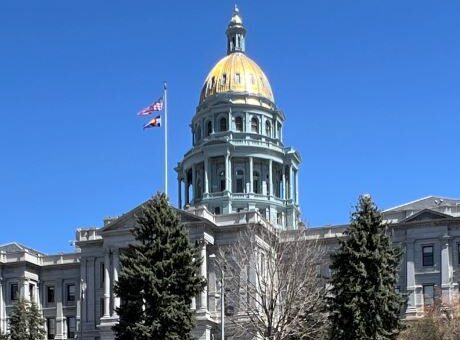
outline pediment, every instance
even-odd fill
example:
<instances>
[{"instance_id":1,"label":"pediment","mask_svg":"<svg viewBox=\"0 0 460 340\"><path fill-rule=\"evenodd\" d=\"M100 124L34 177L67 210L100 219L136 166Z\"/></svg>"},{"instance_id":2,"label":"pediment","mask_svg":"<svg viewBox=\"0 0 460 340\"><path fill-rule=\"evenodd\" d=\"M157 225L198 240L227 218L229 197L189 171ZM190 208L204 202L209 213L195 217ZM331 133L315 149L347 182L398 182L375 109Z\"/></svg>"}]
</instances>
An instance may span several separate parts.
<instances>
[{"instance_id":1,"label":"pediment","mask_svg":"<svg viewBox=\"0 0 460 340\"><path fill-rule=\"evenodd\" d=\"M442 213L428 209L424 209L411 216L410 216L405 219L401 221L401 223L412 222L427 221L434 220L438 220L445 219L453 217L452 216Z\"/></svg>"},{"instance_id":2,"label":"pediment","mask_svg":"<svg viewBox=\"0 0 460 340\"><path fill-rule=\"evenodd\" d=\"M114 231L129 230L135 227L138 215L142 212L142 207L144 203L142 204L114 220L102 228L102 232L109 232ZM173 207L173 208L179 216L181 223L187 224L200 223L205 223L210 224L211 222L204 218L196 216L192 214L177 208Z\"/></svg>"}]
</instances>

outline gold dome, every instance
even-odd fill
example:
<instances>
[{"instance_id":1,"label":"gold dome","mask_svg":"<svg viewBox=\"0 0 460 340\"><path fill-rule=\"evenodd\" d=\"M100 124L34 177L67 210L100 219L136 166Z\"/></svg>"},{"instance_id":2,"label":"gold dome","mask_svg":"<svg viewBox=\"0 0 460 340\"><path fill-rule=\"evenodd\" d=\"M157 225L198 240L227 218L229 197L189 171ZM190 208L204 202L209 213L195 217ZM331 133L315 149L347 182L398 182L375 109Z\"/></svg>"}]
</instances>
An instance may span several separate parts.
<instances>
[{"instance_id":1,"label":"gold dome","mask_svg":"<svg viewBox=\"0 0 460 340\"><path fill-rule=\"evenodd\" d=\"M274 102L274 97L268 79L260 67L251 59L241 52L234 52L226 56L219 61L209 73L204 83L201 93L200 100L200 104L207 98L219 93L241 93L264 97Z\"/></svg>"}]
</instances>

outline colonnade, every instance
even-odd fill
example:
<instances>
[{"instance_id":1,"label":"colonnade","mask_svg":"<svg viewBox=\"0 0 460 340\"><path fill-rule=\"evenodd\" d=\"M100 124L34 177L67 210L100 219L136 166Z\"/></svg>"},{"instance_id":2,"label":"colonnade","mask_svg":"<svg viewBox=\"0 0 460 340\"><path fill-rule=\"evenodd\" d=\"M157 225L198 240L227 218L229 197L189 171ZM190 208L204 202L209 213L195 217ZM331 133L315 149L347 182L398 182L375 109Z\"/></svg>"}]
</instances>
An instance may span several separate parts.
<instances>
[{"instance_id":1,"label":"colonnade","mask_svg":"<svg viewBox=\"0 0 460 340\"><path fill-rule=\"evenodd\" d=\"M182 170L178 177L178 201L179 207L182 207L182 195L184 187L185 201L185 205L191 204L192 200L203 198L207 198L213 193L227 191L231 193L262 194L261 195L276 197L283 200L291 200L294 204L299 204L298 189L298 169L292 164L285 164L276 162L271 159L257 158L252 156L244 157L231 157L229 151L225 155L220 157L223 162L222 170L225 177L221 179L219 172L219 165L218 161L219 157L211 158L205 156L201 162L194 163L191 167ZM244 172L244 184L241 191L238 190L234 177L237 169L237 161L243 164L243 168L249 170ZM255 188L254 183L255 161L259 164L260 169L259 174L259 182ZM277 171L281 170L281 178L275 178L275 167ZM223 188L220 183L222 179L226 182ZM274 184L280 187L274 190ZM193 195L190 194L190 188L192 188ZM266 172L268 178L262 175Z\"/></svg>"}]
</instances>

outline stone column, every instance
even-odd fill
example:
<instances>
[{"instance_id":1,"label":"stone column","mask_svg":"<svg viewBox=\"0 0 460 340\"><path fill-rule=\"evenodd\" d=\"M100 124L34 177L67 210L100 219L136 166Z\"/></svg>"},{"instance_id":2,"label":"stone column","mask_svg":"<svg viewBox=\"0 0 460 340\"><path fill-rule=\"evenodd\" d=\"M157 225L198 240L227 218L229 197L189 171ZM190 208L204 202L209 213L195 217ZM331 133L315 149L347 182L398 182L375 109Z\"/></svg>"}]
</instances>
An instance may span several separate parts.
<instances>
[{"instance_id":1,"label":"stone column","mask_svg":"<svg viewBox=\"0 0 460 340\"><path fill-rule=\"evenodd\" d=\"M86 303L87 299L86 293L87 295L87 281L86 268L87 262L86 258L81 258L80 267L80 298L79 302L80 306L80 312L79 316L77 314L77 318L79 317L79 326L78 328L79 330L83 328L83 323L87 321L87 307Z\"/></svg>"},{"instance_id":2,"label":"stone column","mask_svg":"<svg viewBox=\"0 0 460 340\"><path fill-rule=\"evenodd\" d=\"M294 199L294 177L293 166L292 163L289 167L289 199L292 200Z\"/></svg>"},{"instance_id":3,"label":"stone column","mask_svg":"<svg viewBox=\"0 0 460 340\"><path fill-rule=\"evenodd\" d=\"M178 175L178 208L181 209L182 209L182 181L180 177Z\"/></svg>"},{"instance_id":4,"label":"stone column","mask_svg":"<svg viewBox=\"0 0 460 340\"><path fill-rule=\"evenodd\" d=\"M254 192L253 187L253 157L249 157L249 182L250 184L249 193L253 193Z\"/></svg>"},{"instance_id":5,"label":"stone column","mask_svg":"<svg viewBox=\"0 0 460 340\"><path fill-rule=\"evenodd\" d=\"M6 329L4 329L5 309L4 291L3 286L3 279L1 271L0 272L0 334L2 334L6 332Z\"/></svg>"},{"instance_id":6,"label":"stone column","mask_svg":"<svg viewBox=\"0 0 460 340\"><path fill-rule=\"evenodd\" d=\"M21 295L23 299L29 301L29 282L28 278L24 277L21 281L22 281L22 288L20 288L21 292L20 296Z\"/></svg>"},{"instance_id":7,"label":"stone column","mask_svg":"<svg viewBox=\"0 0 460 340\"><path fill-rule=\"evenodd\" d=\"M282 199L285 200L287 199L286 194L286 181L285 166L286 165L282 164L282 191L283 189L282 195Z\"/></svg>"},{"instance_id":8,"label":"stone column","mask_svg":"<svg viewBox=\"0 0 460 340\"><path fill-rule=\"evenodd\" d=\"M189 191L188 172L188 171L185 171L184 183L185 185L185 203L187 206L190 202Z\"/></svg>"},{"instance_id":9,"label":"stone column","mask_svg":"<svg viewBox=\"0 0 460 340\"><path fill-rule=\"evenodd\" d=\"M209 193L209 173L208 175L209 167L209 160L207 156L208 155L205 155L204 162L204 196L206 197Z\"/></svg>"},{"instance_id":10,"label":"stone column","mask_svg":"<svg viewBox=\"0 0 460 340\"><path fill-rule=\"evenodd\" d=\"M270 158L269 161L269 192L270 196L274 196L273 189L273 162Z\"/></svg>"},{"instance_id":11,"label":"stone column","mask_svg":"<svg viewBox=\"0 0 460 340\"><path fill-rule=\"evenodd\" d=\"M296 204L299 205L299 180L298 169L296 169L295 174L295 192Z\"/></svg>"},{"instance_id":12,"label":"stone column","mask_svg":"<svg viewBox=\"0 0 460 340\"><path fill-rule=\"evenodd\" d=\"M231 173L230 156L228 150L225 156L225 167L226 185L226 189L227 191L231 191Z\"/></svg>"},{"instance_id":13,"label":"stone column","mask_svg":"<svg viewBox=\"0 0 460 340\"><path fill-rule=\"evenodd\" d=\"M104 313L103 318L109 318L110 316L110 249L105 249L104 271Z\"/></svg>"},{"instance_id":14,"label":"stone column","mask_svg":"<svg viewBox=\"0 0 460 340\"><path fill-rule=\"evenodd\" d=\"M38 281L37 279L36 284L34 287L34 301L39 309L41 309L40 298L40 286L41 284L39 280Z\"/></svg>"},{"instance_id":15,"label":"stone column","mask_svg":"<svg viewBox=\"0 0 460 340\"><path fill-rule=\"evenodd\" d=\"M407 303L406 316L416 316L417 311L416 304L416 292L415 273L414 244L414 240L406 240L406 273L407 287L408 299Z\"/></svg>"},{"instance_id":16,"label":"stone column","mask_svg":"<svg viewBox=\"0 0 460 340\"><path fill-rule=\"evenodd\" d=\"M193 164L192 167L192 184L193 200L194 202L197 198L197 193L196 191L197 187L197 183L196 172L197 174L196 168L196 164Z\"/></svg>"},{"instance_id":17,"label":"stone column","mask_svg":"<svg viewBox=\"0 0 460 340\"><path fill-rule=\"evenodd\" d=\"M86 299L85 307L86 313L86 318L85 322L88 322L88 327L92 327L90 326L95 324L95 308L96 304L95 297L95 292L96 288L95 283L95 257L91 257L87 259L87 265L86 270L87 280L86 278L87 284L85 297Z\"/></svg>"},{"instance_id":18,"label":"stone column","mask_svg":"<svg viewBox=\"0 0 460 340\"><path fill-rule=\"evenodd\" d=\"M119 261L119 249L115 248L112 253L113 259L113 284L117 283L118 281ZM117 316L116 310L120 305L120 298L114 294L116 293L114 292L113 291L114 301L114 305L113 316Z\"/></svg>"},{"instance_id":19,"label":"stone column","mask_svg":"<svg viewBox=\"0 0 460 340\"><path fill-rule=\"evenodd\" d=\"M446 235L441 238L441 279L442 301L445 304L450 304L452 299L451 294L452 290L451 288L452 274L450 258L449 244L450 236Z\"/></svg>"},{"instance_id":20,"label":"stone column","mask_svg":"<svg viewBox=\"0 0 460 340\"><path fill-rule=\"evenodd\" d=\"M206 246L207 248L207 243L204 239L200 241L201 248L201 252L200 254L202 259L202 263L200 269L200 273L206 280L207 278L207 251ZM208 308L207 303L207 284L200 294L200 301L201 305L200 307L200 311L205 312L207 312Z\"/></svg>"},{"instance_id":21,"label":"stone column","mask_svg":"<svg viewBox=\"0 0 460 340\"><path fill-rule=\"evenodd\" d=\"M63 306L65 294L65 288L63 284L63 280L59 278L56 282L55 296L56 300L56 321L55 325L56 333L55 339L65 339L64 328L65 318L63 314Z\"/></svg>"}]
</instances>

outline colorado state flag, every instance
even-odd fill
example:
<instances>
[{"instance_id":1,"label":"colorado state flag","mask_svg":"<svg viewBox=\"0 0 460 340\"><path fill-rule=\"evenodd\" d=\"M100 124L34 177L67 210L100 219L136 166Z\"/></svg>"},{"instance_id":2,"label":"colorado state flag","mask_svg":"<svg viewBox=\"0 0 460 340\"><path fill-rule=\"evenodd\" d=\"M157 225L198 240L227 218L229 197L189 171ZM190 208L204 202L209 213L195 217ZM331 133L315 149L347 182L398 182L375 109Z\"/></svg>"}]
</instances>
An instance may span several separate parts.
<instances>
[{"instance_id":1,"label":"colorado state flag","mask_svg":"<svg viewBox=\"0 0 460 340\"><path fill-rule=\"evenodd\" d=\"M145 125L144 124L144 129L149 128L156 127L160 127L161 125L161 116L159 115L157 116L151 120Z\"/></svg>"}]
</instances>

